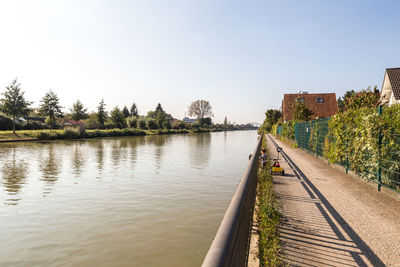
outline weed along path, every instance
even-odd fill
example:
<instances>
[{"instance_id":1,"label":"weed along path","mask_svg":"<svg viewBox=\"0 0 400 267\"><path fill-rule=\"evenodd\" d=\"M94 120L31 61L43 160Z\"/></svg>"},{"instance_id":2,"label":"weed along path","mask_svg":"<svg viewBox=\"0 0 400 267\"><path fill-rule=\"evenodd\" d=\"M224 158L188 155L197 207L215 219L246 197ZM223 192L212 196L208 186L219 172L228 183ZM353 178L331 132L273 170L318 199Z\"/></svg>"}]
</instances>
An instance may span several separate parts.
<instances>
[{"instance_id":1,"label":"weed along path","mask_svg":"<svg viewBox=\"0 0 400 267\"><path fill-rule=\"evenodd\" d=\"M282 215L282 221L280 227L280 233L282 244L284 261L293 266L400 266L400 203L357 179L346 175L311 155L299 149L293 148L267 135L267 144L271 158L277 158L276 145L282 147L283 151L280 155L280 162L285 171L285 176L274 175L275 188Z\"/></svg>"}]
</instances>

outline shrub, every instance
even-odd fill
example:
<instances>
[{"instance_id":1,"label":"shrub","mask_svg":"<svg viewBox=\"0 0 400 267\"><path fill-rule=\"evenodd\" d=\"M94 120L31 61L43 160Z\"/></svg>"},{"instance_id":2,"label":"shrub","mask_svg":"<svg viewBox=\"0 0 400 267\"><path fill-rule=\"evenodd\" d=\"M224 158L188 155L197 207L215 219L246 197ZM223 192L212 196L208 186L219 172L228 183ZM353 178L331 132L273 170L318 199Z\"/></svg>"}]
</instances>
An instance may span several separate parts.
<instances>
[{"instance_id":1,"label":"shrub","mask_svg":"<svg viewBox=\"0 0 400 267\"><path fill-rule=\"evenodd\" d=\"M140 129L147 129L146 119L143 117L141 117L138 121L138 125Z\"/></svg>"},{"instance_id":2,"label":"shrub","mask_svg":"<svg viewBox=\"0 0 400 267\"><path fill-rule=\"evenodd\" d=\"M155 119L149 118L148 118L146 122L146 125L148 129L157 129L158 127Z\"/></svg>"},{"instance_id":3,"label":"shrub","mask_svg":"<svg viewBox=\"0 0 400 267\"><path fill-rule=\"evenodd\" d=\"M83 127L75 127L77 128L70 127L66 127L64 130L64 138L69 139L76 139L85 137L85 128Z\"/></svg>"},{"instance_id":4,"label":"shrub","mask_svg":"<svg viewBox=\"0 0 400 267\"><path fill-rule=\"evenodd\" d=\"M138 120L137 117L133 116L129 117L126 120L127 124L129 128L137 128L138 124Z\"/></svg>"},{"instance_id":5,"label":"shrub","mask_svg":"<svg viewBox=\"0 0 400 267\"><path fill-rule=\"evenodd\" d=\"M84 119L85 126L89 129L99 129L101 126L96 113L93 113L89 115L89 116L85 121Z\"/></svg>"},{"instance_id":6,"label":"shrub","mask_svg":"<svg viewBox=\"0 0 400 267\"><path fill-rule=\"evenodd\" d=\"M57 132L56 132L41 131L36 134L36 138L40 140L51 140L58 139L60 138L60 134Z\"/></svg>"},{"instance_id":7,"label":"shrub","mask_svg":"<svg viewBox=\"0 0 400 267\"><path fill-rule=\"evenodd\" d=\"M46 125L48 125L50 129L55 129L59 127L57 120L57 118L52 116L48 116L45 121Z\"/></svg>"},{"instance_id":8,"label":"shrub","mask_svg":"<svg viewBox=\"0 0 400 267\"><path fill-rule=\"evenodd\" d=\"M117 125L114 123L110 121L108 121L104 124L104 128L107 129L113 129L117 128Z\"/></svg>"},{"instance_id":9,"label":"shrub","mask_svg":"<svg viewBox=\"0 0 400 267\"><path fill-rule=\"evenodd\" d=\"M185 129L186 128L186 124L182 121L180 122L179 123L179 129Z\"/></svg>"},{"instance_id":10,"label":"shrub","mask_svg":"<svg viewBox=\"0 0 400 267\"><path fill-rule=\"evenodd\" d=\"M192 125L191 125L193 129L198 130L200 128L200 124L197 120L196 122L192 123Z\"/></svg>"},{"instance_id":11,"label":"shrub","mask_svg":"<svg viewBox=\"0 0 400 267\"><path fill-rule=\"evenodd\" d=\"M13 126L12 120L10 118L0 115L0 130L12 130Z\"/></svg>"},{"instance_id":12,"label":"shrub","mask_svg":"<svg viewBox=\"0 0 400 267\"><path fill-rule=\"evenodd\" d=\"M169 121L164 121L162 124L162 128L166 129L170 129L171 127L171 125Z\"/></svg>"},{"instance_id":13,"label":"shrub","mask_svg":"<svg viewBox=\"0 0 400 267\"><path fill-rule=\"evenodd\" d=\"M44 124L36 121L25 121L21 126L22 129L27 130L36 130L45 129L48 127Z\"/></svg>"}]
</instances>

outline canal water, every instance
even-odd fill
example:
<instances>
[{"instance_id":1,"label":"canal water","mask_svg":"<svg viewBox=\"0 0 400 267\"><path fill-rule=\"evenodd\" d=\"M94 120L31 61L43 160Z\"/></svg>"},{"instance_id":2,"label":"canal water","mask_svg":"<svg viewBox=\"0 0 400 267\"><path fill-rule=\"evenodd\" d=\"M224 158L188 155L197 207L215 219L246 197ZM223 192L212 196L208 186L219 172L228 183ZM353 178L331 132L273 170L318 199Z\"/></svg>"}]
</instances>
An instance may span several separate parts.
<instances>
[{"instance_id":1,"label":"canal water","mask_svg":"<svg viewBox=\"0 0 400 267\"><path fill-rule=\"evenodd\" d=\"M253 152L257 141L256 131L237 131L186 135L169 135L78 140L0 144L0 266L199 266L204 258L231 198L245 169L249 154Z\"/></svg>"}]
</instances>

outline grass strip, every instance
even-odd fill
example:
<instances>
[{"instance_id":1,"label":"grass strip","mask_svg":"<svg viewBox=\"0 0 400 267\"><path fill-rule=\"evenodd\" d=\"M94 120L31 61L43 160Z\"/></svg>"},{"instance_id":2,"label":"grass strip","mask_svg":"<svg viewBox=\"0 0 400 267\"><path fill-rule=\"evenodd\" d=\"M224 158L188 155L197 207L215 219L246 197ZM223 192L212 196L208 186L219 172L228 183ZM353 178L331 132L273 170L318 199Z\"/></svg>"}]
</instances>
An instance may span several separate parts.
<instances>
[{"instance_id":1,"label":"grass strip","mask_svg":"<svg viewBox=\"0 0 400 267\"><path fill-rule=\"evenodd\" d=\"M280 222L280 214L277 208L277 204L274 189L272 176L270 172L270 160L269 158L266 167L259 170L258 177L258 185L257 189L258 207L257 211L258 213L259 237L259 255L261 266L279 266L283 265L280 256L281 250L278 226ZM262 148L266 149L265 138L262 144Z\"/></svg>"}]
</instances>

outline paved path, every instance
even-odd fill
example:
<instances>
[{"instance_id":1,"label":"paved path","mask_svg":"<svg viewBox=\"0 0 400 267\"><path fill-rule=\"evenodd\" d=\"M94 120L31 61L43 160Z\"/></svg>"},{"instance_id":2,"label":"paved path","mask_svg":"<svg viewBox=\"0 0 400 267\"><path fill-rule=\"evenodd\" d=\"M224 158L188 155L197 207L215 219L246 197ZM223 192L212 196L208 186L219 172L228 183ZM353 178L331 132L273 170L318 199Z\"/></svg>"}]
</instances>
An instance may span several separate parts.
<instances>
[{"instance_id":1,"label":"paved path","mask_svg":"<svg viewBox=\"0 0 400 267\"><path fill-rule=\"evenodd\" d=\"M291 148L287 145L276 140L272 140L272 136L267 136L267 144L271 158L276 158L275 143L283 148L280 164L285 168L285 176L274 176L275 188L281 208L282 218L280 229L285 261L291 266L400 266L400 202L396 201L359 180L346 175L311 155L299 149Z\"/></svg>"}]
</instances>

